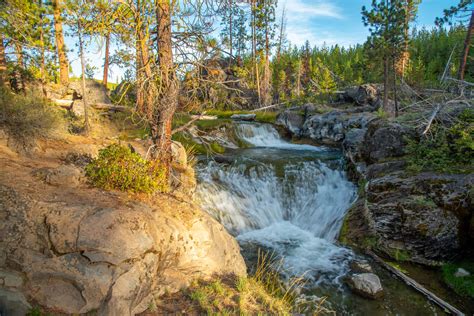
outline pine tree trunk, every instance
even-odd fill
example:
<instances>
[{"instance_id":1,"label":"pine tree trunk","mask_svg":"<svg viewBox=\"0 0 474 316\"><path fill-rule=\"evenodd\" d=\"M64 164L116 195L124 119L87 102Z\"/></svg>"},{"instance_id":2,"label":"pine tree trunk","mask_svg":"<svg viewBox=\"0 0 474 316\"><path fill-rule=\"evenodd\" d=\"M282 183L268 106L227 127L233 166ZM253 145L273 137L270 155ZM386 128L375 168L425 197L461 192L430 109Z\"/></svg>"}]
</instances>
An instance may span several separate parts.
<instances>
[{"instance_id":1,"label":"pine tree trunk","mask_svg":"<svg viewBox=\"0 0 474 316\"><path fill-rule=\"evenodd\" d=\"M389 59L387 55L384 59L384 90L383 107L384 111L389 114L393 111L392 110L390 107L388 100L389 79Z\"/></svg>"},{"instance_id":2,"label":"pine tree trunk","mask_svg":"<svg viewBox=\"0 0 474 316\"><path fill-rule=\"evenodd\" d=\"M230 58L230 64L232 64L233 56L233 29L232 31L233 24L233 20L232 11L233 1L231 0L229 0L229 32Z\"/></svg>"},{"instance_id":3,"label":"pine tree trunk","mask_svg":"<svg viewBox=\"0 0 474 316\"><path fill-rule=\"evenodd\" d=\"M90 128L88 113L88 108L86 91L85 70L85 64L84 47L82 29L78 24L79 49L81 63L82 79L82 99L84 110L84 133L87 137L88 134L89 136Z\"/></svg>"},{"instance_id":4,"label":"pine tree trunk","mask_svg":"<svg viewBox=\"0 0 474 316\"><path fill-rule=\"evenodd\" d=\"M459 80L464 80L466 66L469 53L470 46L472 34L474 29L474 9L471 14L470 22L468 28L464 44L463 54L462 55L459 70L458 76Z\"/></svg>"},{"instance_id":5,"label":"pine tree trunk","mask_svg":"<svg viewBox=\"0 0 474 316\"><path fill-rule=\"evenodd\" d=\"M266 14L265 23L265 58L265 63L263 80L262 87L262 97L263 105L266 106L270 104L270 63L269 58L270 50L268 28L269 27L268 22L268 17Z\"/></svg>"},{"instance_id":6,"label":"pine tree trunk","mask_svg":"<svg viewBox=\"0 0 474 316\"><path fill-rule=\"evenodd\" d=\"M161 83L160 90L156 106L154 108L151 124L152 139L155 147L154 155L162 164L166 171L167 179L169 179L172 159L171 143L172 129L172 119L178 104L178 99L179 83L176 77L173 60L171 20L171 0L162 0L157 3L156 14L158 22L157 29L158 52Z\"/></svg>"},{"instance_id":7,"label":"pine tree trunk","mask_svg":"<svg viewBox=\"0 0 474 316\"><path fill-rule=\"evenodd\" d=\"M44 31L44 24L43 15L44 14L40 13L40 64L40 72L41 78L42 92L44 97L46 98L47 96L47 92L45 87L46 79L45 55ZM39 8L41 9L43 4L42 0L38 0Z\"/></svg>"},{"instance_id":8,"label":"pine tree trunk","mask_svg":"<svg viewBox=\"0 0 474 316\"><path fill-rule=\"evenodd\" d=\"M61 84L66 85L69 83L69 65L67 57L65 50L64 37L63 32L60 2L62 0L52 0L53 9L54 13L54 23L56 44L59 62L60 82Z\"/></svg>"},{"instance_id":9,"label":"pine tree trunk","mask_svg":"<svg viewBox=\"0 0 474 316\"><path fill-rule=\"evenodd\" d=\"M398 107L397 92L396 74L395 63L395 58L392 59L393 77L393 85L394 99L395 113L395 117L398 117L399 111Z\"/></svg>"},{"instance_id":10,"label":"pine tree trunk","mask_svg":"<svg viewBox=\"0 0 474 316\"><path fill-rule=\"evenodd\" d=\"M5 53L4 40L2 34L0 34L0 85L5 84L6 84L7 78L7 67Z\"/></svg>"},{"instance_id":11,"label":"pine tree trunk","mask_svg":"<svg viewBox=\"0 0 474 316\"><path fill-rule=\"evenodd\" d=\"M105 37L105 54L104 61L103 80L103 85L107 88L108 81L109 61L109 55L110 37L110 33L107 33Z\"/></svg>"}]
</instances>

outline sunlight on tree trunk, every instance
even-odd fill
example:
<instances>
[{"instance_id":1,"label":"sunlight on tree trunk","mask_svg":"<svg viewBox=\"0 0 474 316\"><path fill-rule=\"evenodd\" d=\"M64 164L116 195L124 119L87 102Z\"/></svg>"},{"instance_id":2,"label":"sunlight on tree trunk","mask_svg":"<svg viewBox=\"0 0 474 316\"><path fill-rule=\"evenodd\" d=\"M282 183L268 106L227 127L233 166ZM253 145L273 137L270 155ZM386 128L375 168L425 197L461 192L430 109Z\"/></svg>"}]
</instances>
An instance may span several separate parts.
<instances>
[{"instance_id":1,"label":"sunlight on tree trunk","mask_svg":"<svg viewBox=\"0 0 474 316\"><path fill-rule=\"evenodd\" d=\"M88 136L90 132L90 127L89 123L88 110L86 87L85 74L85 64L84 47L82 30L80 25L78 22L78 29L79 51L81 63L82 79L82 98L84 110L84 133L87 137Z\"/></svg>"},{"instance_id":2,"label":"sunlight on tree trunk","mask_svg":"<svg viewBox=\"0 0 474 316\"><path fill-rule=\"evenodd\" d=\"M155 146L155 156L163 165L166 169L166 173L169 179L172 156L171 147L172 119L178 103L178 99L179 83L177 79L174 67L172 45L172 38L171 21L172 9L170 0L159 0L156 8L157 12L156 14L158 21L157 30L158 52L160 76L160 88L155 108L153 110L153 116L151 122L152 139Z\"/></svg>"},{"instance_id":3,"label":"sunlight on tree trunk","mask_svg":"<svg viewBox=\"0 0 474 316\"><path fill-rule=\"evenodd\" d=\"M467 30L466 39L465 38L463 53L461 59L458 76L459 80L464 80L466 66L469 54L470 47L471 43L472 34L474 29L474 9L471 14L470 22Z\"/></svg>"},{"instance_id":4,"label":"sunlight on tree trunk","mask_svg":"<svg viewBox=\"0 0 474 316\"><path fill-rule=\"evenodd\" d=\"M4 84L6 83L7 75L6 73L7 67L5 55L5 51L4 40L3 36L0 33L0 84Z\"/></svg>"},{"instance_id":5,"label":"sunlight on tree trunk","mask_svg":"<svg viewBox=\"0 0 474 316\"><path fill-rule=\"evenodd\" d=\"M64 85L67 85L69 81L69 65L65 50L65 46L64 39L62 23L61 10L61 0L52 0L52 2L54 13L54 22L56 45L59 61L60 83Z\"/></svg>"},{"instance_id":6,"label":"sunlight on tree trunk","mask_svg":"<svg viewBox=\"0 0 474 316\"><path fill-rule=\"evenodd\" d=\"M109 62L110 36L110 32L106 34L105 39L105 54L104 61L103 80L103 84L107 89L108 80Z\"/></svg>"}]
</instances>

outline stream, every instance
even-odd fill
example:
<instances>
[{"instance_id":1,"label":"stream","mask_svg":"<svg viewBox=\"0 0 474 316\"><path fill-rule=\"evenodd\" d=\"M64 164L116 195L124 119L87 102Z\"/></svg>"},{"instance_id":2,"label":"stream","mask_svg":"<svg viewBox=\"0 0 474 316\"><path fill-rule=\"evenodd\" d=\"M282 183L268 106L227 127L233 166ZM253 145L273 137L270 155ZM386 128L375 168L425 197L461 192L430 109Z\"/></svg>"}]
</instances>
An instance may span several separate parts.
<instances>
[{"instance_id":1,"label":"stream","mask_svg":"<svg viewBox=\"0 0 474 316\"><path fill-rule=\"evenodd\" d=\"M357 198L357 187L346 178L343 155L339 150L332 148L293 144L284 140L272 125L255 123L235 123L235 130L238 137L251 147L229 150L225 153L234 159L231 164L220 164L208 159L198 165L198 180L197 199L205 210L224 225L229 232L237 238L246 261L256 261L256 248L261 247L281 259L281 273L287 277L302 276L306 281L305 294L328 298L326 306L343 315L442 315L445 314L419 294L410 289L383 270L372 264L375 273L379 275L385 290L384 298L376 301L368 300L352 294L343 280L350 270L349 263L360 255L336 242L347 210Z\"/></svg>"}]
</instances>

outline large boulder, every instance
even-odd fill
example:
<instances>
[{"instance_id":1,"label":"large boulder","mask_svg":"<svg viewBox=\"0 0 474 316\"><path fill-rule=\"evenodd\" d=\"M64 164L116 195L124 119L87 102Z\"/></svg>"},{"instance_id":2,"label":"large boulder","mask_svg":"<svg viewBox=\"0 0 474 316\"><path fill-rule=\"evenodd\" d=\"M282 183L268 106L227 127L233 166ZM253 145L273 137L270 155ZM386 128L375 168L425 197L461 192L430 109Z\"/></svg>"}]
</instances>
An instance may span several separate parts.
<instances>
[{"instance_id":1,"label":"large boulder","mask_svg":"<svg viewBox=\"0 0 474 316\"><path fill-rule=\"evenodd\" d=\"M359 274L356 274L350 277L347 282L352 291L357 294L370 299L375 299L380 298L383 294L383 288L379 278L376 274L372 273L363 273Z\"/></svg>"},{"instance_id":2,"label":"large boulder","mask_svg":"<svg viewBox=\"0 0 474 316\"><path fill-rule=\"evenodd\" d=\"M347 102L353 102L357 105L364 106L369 105L374 107L378 107L381 103L380 96L380 92L377 86L372 84L364 84L362 85L348 88L344 94L344 100Z\"/></svg>"},{"instance_id":3,"label":"large boulder","mask_svg":"<svg viewBox=\"0 0 474 316\"><path fill-rule=\"evenodd\" d=\"M415 175L410 175L397 169L404 167L396 161L379 164L372 164L368 169L371 174L365 187L365 195L349 211L346 221L347 230L340 239L347 244L365 245L369 239L376 249L397 260L402 260L431 265L444 260L449 260L458 254L460 249L472 243L472 228L469 224L473 217L474 205L469 197L469 192L474 186L474 175L457 175L437 174L428 172ZM370 167L383 165L385 172L370 170Z\"/></svg>"},{"instance_id":4,"label":"large boulder","mask_svg":"<svg viewBox=\"0 0 474 316\"><path fill-rule=\"evenodd\" d=\"M161 196L153 205L130 201L122 203L115 193L100 193L92 189L84 190L61 188L60 192L48 187L37 187L43 194L30 196L30 192L0 184L0 282L0 311L15 303L24 312L33 304L60 314L80 314L98 311L98 315L134 315L145 310L155 296L181 289L195 278L210 277L215 274L230 274L245 275L246 268L237 243L218 222L188 202L182 202L167 196ZM39 182L37 186L46 185Z\"/></svg>"},{"instance_id":5,"label":"large boulder","mask_svg":"<svg viewBox=\"0 0 474 316\"><path fill-rule=\"evenodd\" d=\"M362 146L363 150L361 154L367 163L372 163L381 161L390 158L400 157L405 154L406 138L412 135L413 131L403 125L382 120L377 120L368 125L368 129Z\"/></svg>"},{"instance_id":6,"label":"large boulder","mask_svg":"<svg viewBox=\"0 0 474 316\"><path fill-rule=\"evenodd\" d=\"M376 119L376 116L371 113L366 112L353 114L340 111L332 111L321 115L314 115L309 117L305 122L302 129L302 136L310 138L318 142L329 144L338 144L344 140L348 131L355 128L364 130L370 122Z\"/></svg>"},{"instance_id":7,"label":"large boulder","mask_svg":"<svg viewBox=\"0 0 474 316\"><path fill-rule=\"evenodd\" d=\"M299 136L301 135L302 130L304 122L304 116L299 113L294 112L290 111L284 111L277 116L275 124L282 126L288 130L292 135Z\"/></svg>"}]
</instances>

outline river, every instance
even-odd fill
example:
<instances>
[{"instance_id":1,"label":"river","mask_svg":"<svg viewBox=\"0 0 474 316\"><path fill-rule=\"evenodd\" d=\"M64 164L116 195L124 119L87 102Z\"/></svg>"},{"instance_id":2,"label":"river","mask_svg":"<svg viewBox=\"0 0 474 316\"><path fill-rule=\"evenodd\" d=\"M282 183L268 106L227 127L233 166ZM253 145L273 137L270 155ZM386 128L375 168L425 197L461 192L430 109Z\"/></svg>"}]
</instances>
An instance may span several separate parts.
<instances>
[{"instance_id":1,"label":"river","mask_svg":"<svg viewBox=\"0 0 474 316\"><path fill-rule=\"evenodd\" d=\"M208 160L199 164L197 198L203 208L225 226L238 240L248 261L255 257L255 253L248 253L249 245L261 247L281 259L281 274L288 276L303 276L307 281L304 293L328 297L327 305L341 314L350 315L440 315L440 311L423 297L396 280L380 268L376 268L376 273L381 277L386 293L383 299L376 301L367 300L351 294L343 280L350 270L349 263L359 256L353 250L338 244L337 239L346 212L357 197L357 187L347 179L344 169L344 160L340 151L332 148L293 144L281 138L272 125L253 123L236 123L235 127L237 136L251 147L227 151L234 161L229 164L221 164Z\"/></svg>"}]
</instances>

